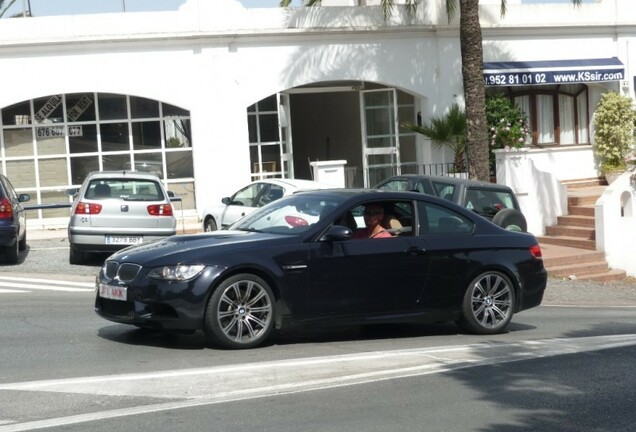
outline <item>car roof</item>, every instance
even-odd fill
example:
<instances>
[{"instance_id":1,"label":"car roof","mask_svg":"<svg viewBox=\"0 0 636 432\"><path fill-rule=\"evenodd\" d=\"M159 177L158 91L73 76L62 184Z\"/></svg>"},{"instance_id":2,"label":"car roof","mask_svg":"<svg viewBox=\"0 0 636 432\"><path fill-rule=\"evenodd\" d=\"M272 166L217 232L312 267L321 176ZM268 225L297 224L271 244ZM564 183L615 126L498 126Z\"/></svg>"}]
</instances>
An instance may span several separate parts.
<instances>
[{"instance_id":1,"label":"car roof","mask_svg":"<svg viewBox=\"0 0 636 432\"><path fill-rule=\"evenodd\" d=\"M146 172L136 171L116 170L118 171L93 171L87 175L86 180L101 179L107 179L127 177L139 179L155 180L159 180L156 174Z\"/></svg>"},{"instance_id":2,"label":"car roof","mask_svg":"<svg viewBox=\"0 0 636 432\"><path fill-rule=\"evenodd\" d=\"M257 180L251 183L265 183L278 185L282 187L289 188L289 187L297 189L331 189L335 186L322 183L315 181L303 179L287 179L275 178L273 179L269 179Z\"/></svg>"},{"instance_id":3,"label":"car roof","mask_svg":"<svg viewBox=\"0 0 636 432\"><path fill-rule=\"evenodd\" d=\"M427 179L431 181L441 182L459 185L459 184L473 187L496 188L511 190L509 186L501 184L467 179L449 176L420 175L418 174L405 174L401 175L393 176L384 180L377 185L383 184L390 180L402 179L411 180Z\"/></svg>"}]
</instances>

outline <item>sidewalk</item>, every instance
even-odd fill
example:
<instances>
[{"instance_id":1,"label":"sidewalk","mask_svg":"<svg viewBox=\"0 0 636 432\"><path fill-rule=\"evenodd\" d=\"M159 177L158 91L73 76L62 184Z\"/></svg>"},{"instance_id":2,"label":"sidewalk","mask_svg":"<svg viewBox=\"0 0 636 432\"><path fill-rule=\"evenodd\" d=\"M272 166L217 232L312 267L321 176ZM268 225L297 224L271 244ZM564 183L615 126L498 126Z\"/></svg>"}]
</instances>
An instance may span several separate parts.
<instances>
[{"instance_id":1,"label":"sidewalk","mask_svg":"<svg viewBox=\"0 0 636 432\"><path fill-rule=\"evenodd\" d=\"M55 225L48 228L39 226L35 227L27 227L27 236L28 240L38 240L62 238L67 238L67 226ZM191 217L177 218L177 234L184 234L199 233L203 232L202 223L198 219L198 217L193 216Z\"/></svg>"}]
</instances>

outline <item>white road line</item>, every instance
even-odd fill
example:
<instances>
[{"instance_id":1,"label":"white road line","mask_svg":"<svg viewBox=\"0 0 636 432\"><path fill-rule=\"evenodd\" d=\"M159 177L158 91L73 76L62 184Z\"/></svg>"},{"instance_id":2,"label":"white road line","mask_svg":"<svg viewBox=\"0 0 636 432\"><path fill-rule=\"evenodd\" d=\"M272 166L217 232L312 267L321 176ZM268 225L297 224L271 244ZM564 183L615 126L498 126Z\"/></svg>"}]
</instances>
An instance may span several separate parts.
<instances>
[{"instance_id":1,"label":"white road line","mask_svg":"<svg viewBox=\"0 0 636 432\"><path fill-rule=\"evenodd\" d=\"M63 292L94 292L94 284L85 282L64 281L49 279L28 278L20 277L0 276L0 287L5 287L0 289L0 294L5 293L21 293L30 292L30 290L54 291Z\"/></svg>"},{"instance_id":2,"label":"white road line","mask_svg":"<svg viewBox=\"0 0 636 432\"><path fill-rule=\"evenodd\" d=\"M26 278L22 277L16 277L0 276L0 281L28 282L38 283L43 284L48 284L69 286L88 287L94 287L93 283L84 282L64 281L49 279Z\"/></svg>"},{"instance_id":3,"label":"white road line","mask_svg":"<svg viewBox=\"0 0 636 432\"><path fill-rule=\"evenodd\" d=\"M562 338L522 342L509 344L487 343L471 345L389 351L233 365L185 370L172 370L157 372L0 384L0 390L10 390L159 398L177 398L182 400L28 422L0 425L0 432L13 432L60 426L141 414L215 404L227 402L326 389L443 372L472 367L636 345L636 334L574 338Z\"/></svg>"},{"instance_id":4,"label":"white road line","mask_svg":"<svg viewBox=\"0 0 636 432\"><path fill-rule=\"evenodd\" d=\"M86 288L68 287L47 285L27 284L12 282L4 282L0 281L0 287L5 287L22 289L31 290L56 291L63 292L94 292L94 288Z\"/></svg>"}]
</instances>

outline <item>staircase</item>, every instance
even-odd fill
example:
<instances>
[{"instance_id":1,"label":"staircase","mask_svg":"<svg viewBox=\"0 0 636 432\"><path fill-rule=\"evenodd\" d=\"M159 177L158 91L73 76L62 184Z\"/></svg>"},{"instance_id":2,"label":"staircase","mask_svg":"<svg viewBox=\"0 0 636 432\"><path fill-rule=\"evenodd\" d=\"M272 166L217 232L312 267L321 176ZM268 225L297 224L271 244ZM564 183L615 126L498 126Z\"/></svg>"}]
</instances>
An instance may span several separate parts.
<instances>
[{"instance_id":1,"label":"staircase","mask_svg":"<svg viewBox=\"0 0 636 432\"><path fill-rule=\"evenodd\" d=\"M546 228L546 235L538 238L544 257L544 264L550 276L562 278L575 278L581 280L591 280L603 282L625 279L626 273L622 270L613 270L609 269L604 252L596 252L594 204L603 191L606 185L599 180L584 181L566 184L568 191L568 215L558 217L557 225Z\"/></svg>"}]
</instances>

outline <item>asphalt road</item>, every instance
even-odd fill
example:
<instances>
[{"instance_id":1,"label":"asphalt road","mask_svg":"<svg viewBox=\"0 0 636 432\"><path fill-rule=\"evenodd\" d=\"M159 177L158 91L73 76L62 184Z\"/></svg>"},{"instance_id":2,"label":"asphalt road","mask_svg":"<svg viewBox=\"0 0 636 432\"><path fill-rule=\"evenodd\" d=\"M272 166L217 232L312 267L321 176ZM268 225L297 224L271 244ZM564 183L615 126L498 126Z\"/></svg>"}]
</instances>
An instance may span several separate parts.
<instances>
[{"instance_id":1,"label":"asphalt road","mask_svg":"<svg viewBox=\"0 0 636 432\"><path fill-rule=\"evenodd\" d=\"M454 324L383 326L325 332L319 329L276 337L264 348L244 351L219 350L208 347L202 335L162 335L102 320L93 311L94 292L91 284L104 256L85 266L68 266L68 250L64 240L33 241L19 266L0 266L0 432L25 430L106 431L152 430L161 431L467 431L628 431L636 424L633 360L636 353L636 305L633 282L608 285L551 280L543 306L515 315L508 333L492 336L473 336L460 333Z\"/></svg>"}]
</instances>

